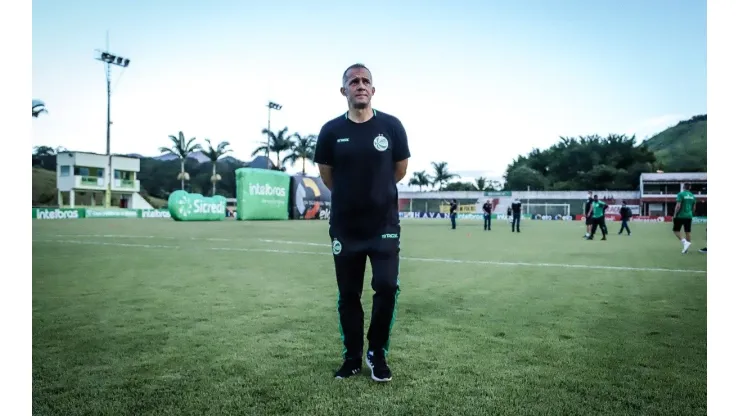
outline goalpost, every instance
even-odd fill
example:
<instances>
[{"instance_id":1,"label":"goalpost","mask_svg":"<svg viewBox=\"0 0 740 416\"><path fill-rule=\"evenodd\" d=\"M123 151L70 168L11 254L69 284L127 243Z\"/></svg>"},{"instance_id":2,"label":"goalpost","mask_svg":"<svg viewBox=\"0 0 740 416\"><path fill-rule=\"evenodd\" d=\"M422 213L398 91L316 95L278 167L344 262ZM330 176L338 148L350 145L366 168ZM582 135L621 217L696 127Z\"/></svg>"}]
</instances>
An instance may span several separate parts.
<instances>
[{"instance_id":1,"label":"goalpost","mask_svg":"<svg viewBox=\"0 0 740 416\"><path fill-rule=\"evenodd\" d=\"M524 215L540 215L557 216L555 215L567 216L571 216L571 204L563 203L530 203L524 202L522 205L522 210Z\"/></svg>"}]
</instances>

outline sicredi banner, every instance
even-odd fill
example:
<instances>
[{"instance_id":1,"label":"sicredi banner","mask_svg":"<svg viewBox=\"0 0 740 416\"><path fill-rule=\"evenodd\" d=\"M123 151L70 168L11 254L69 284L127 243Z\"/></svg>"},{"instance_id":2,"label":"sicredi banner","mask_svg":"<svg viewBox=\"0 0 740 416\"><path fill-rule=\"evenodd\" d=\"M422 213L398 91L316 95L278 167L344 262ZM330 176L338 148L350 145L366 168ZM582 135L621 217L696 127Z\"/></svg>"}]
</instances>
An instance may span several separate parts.
<instances>
[{"instance_id":1,"label":"sicredi banner","mask_svg":"<svg viewBox=\"0 0 740 416\"><path fill-rule=\"evenodd\" d=\"M175 221L221 221L225 219L226 203L226 199L221 196L208 197L198 194L191 194L182 190L178 190L169 195L168 202L168 207L170 215Z\"/></svg>"},{"instance_id":2,"label":"sicredi banner","mask_svg":"<svg viewBox=\"0 0 740 416\"><path fill-rule=\"evenodd\" d=\"M236 180L237 220L287 220L289 216L288 203L290 184L290 174L280 171L250 168L241 168L236 170Z\"/></svg>"}]
</instances>

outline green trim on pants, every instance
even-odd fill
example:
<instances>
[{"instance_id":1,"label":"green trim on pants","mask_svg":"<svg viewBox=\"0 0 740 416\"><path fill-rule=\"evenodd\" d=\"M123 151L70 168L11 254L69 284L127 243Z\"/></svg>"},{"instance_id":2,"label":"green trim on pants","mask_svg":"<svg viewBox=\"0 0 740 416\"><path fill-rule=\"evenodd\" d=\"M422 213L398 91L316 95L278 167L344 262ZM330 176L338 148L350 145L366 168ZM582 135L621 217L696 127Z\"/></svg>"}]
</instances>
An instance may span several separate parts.
<instances>
[{"instance_id":1,"label":"green trim on pants","mask_svg":"<svg viewBox=\"0 0 740 416\"><path fill-rule=\"evenodd\" d=\"M383 347L384 353L385 351L386 357L389 353L391 331L395 323L398 309L398 300L401 289L400 288L400 279L398 276L400 276L400 258L399 261L398 271L397 280L397 289L395 294L394 307L392 317L389 328L388 339Z\"/></svg>"},{"instance_id":2,"label":"green trim on pants","mask_svg":"<svg viewBox=\"0 0 740 416\"><path fill-rule=\"evenodd\" d=\"M345 360L346 358L347 350L344 340L345 342L345 334L344 334L341 322L341 317L339 311L341 295L339 291L337 293L337 306L338 322L338 326L341 340L342 344L342 356Z\"/></svg>"}]
</instances>

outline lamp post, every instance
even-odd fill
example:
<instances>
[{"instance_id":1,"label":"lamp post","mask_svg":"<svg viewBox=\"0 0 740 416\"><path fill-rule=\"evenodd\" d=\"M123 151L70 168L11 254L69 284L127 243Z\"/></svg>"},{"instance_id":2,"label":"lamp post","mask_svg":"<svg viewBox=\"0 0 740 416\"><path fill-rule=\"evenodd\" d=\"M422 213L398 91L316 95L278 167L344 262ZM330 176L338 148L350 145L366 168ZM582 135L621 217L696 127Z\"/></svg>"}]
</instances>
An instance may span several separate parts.
<instances>
[{"instance_id":1,"label":"lamp post","mask_svg":"<svg viewBox=\"0 0 740 416\"><path fill-rule=\"evenodd\" d=\"M267 128L268 132L269 132L271 132L271 110L281 110L282 106L282 105L279 104L271 101L267 104L268 110L268 121ZM269 144L270 146L269 139L269 133L268 134L268 136L266 148L266 155L269 162Z\"/></svg>"},{"instance_id":2,"label":"lamp post","mask_svg":"<svg viewBox=\"0 0 740 416\"><path fill-rule=\"evenodd\" d=\"M112 158L110 150L110 127L112 123L110 119L111 109L111 88L110 69L111 65L115 65L124 68L128 67L130 63L130 59L115 55L105 51L98 51L97 49L95 59L104 63L106 76L107 100L107 117L106 140L107 172L108 179L107 182L105 198L105 207L109 208L111 204L111 184L113 180L112 165Z\"/></svg>"}]
</instances>

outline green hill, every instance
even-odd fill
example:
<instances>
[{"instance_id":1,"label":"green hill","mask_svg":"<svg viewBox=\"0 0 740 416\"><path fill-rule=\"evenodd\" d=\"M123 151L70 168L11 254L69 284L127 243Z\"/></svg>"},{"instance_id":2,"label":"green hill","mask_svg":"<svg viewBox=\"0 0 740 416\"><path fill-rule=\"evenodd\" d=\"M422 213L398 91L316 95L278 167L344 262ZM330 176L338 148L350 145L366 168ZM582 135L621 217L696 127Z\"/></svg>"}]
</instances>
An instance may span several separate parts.
<instances>
[{"instance_id":1,"label":"green hill","mask_svg":"<svg viewBox=\"0 0 740 416\"><path fill-rule=\"evenodd\" d=\"M58 204L57 197L58 196L56 188L56 172L40 168L34 167L32 169L32 206L38 206L47 205L52 206Z\"/></svg>"},{"instance_id":2,"label":"green hill","mask_svg":"<svg viewBox=\"0 0 740 416\"><path fill-rule=\"evenodd\" d=\"M646 145L654 152L663 171L670 172L707 172L707 115L697 115L688 120L682 121L645 141Z\"/></svg>"}]
</instances>

